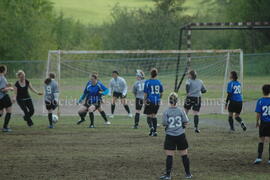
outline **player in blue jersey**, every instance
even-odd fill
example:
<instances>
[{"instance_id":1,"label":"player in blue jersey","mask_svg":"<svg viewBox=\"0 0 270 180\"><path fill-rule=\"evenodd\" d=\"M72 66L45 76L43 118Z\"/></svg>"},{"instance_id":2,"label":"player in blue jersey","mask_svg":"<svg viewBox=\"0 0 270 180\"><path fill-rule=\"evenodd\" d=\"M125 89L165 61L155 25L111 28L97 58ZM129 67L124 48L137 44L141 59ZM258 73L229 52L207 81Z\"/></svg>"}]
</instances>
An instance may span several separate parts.
<instances>
[{"instance_id":1,"label":"player in blue jersey","mask_svg":"<svg viewBox=\"0 0 270 180\"><path fill-rule=\"evenodd\" d=\"M160 99L161 101L163 91L163 87L160 80L157 79L158 72L156 68L152 68L154 69L151 69L151 77L150 79L145 81L144 92L145 105L144 114L148 115L147 116L147 122L149 126L150 130L149 136L157 136L157 120L156 115L159 109L160 103Z\"/></svg>"},{"instance_id":2,"label":"player in blue jersey","mask_svg":"<svg viewBox=\"0 0 270 180\"><path fill-rule=\"evenodd\" d=\"M81 118L82 119L77 122L78 125L85 121L85 117L88 111L89 113L90 120L90 124L89 128L94 128L94 113L97 109L98 110L105 121L106 126L107 125L111 124L110 123L107 119L105 112L103 111L101 107L102 97L103 95L107 95L109 91L109 89L104 86L99 80L98 82L98 77L97 73L93 73L90 77L91 78L90 80L87 84L84 90L83 94L80 98L78 102L78 103L82 103L85 98L85 102L81 108L80 108L78 113Z\"/></svg>"},{"instance_id":3,"label":"player in blue jersey","mask_svg":"<svg viewBox=\"0 0 270 180\"><path fill-rule=\"evenodd\" d=\"M263 94L264 96L257 101L256 110L254 111L258 114L257 115L256 121L257 119L256 127L259 128L259 136L260 138L258 146L258 156L254 163L254 164L258 164L262 162L262 156L264 145L264 143L270 140L270 84L265 84L262 88ZM270 164L270 143L269 146L269 157L268 164Z\"/></svg>"},{"instance_id":4,"label":"player in blue jersey","mask_svg":"<svg viewBox=\"0 0 270 180\"><path fill-rule=\"evenodd\" d=\"M243 121L240 116L240 114L242 110L243 103L242 92L242 88L241 83L237 80L238 78L237 72L233 71L230 73L230 77L231 81L228 83L227 88L227 93L228 93L225 106L225 109L228 109L229 113L228 122L229 120L230 130L235 132L234 125L233 115L235 116L235 120L240 123L241 126L244 131L248 130L247 129Z\"/></svg>"}]
</instances>

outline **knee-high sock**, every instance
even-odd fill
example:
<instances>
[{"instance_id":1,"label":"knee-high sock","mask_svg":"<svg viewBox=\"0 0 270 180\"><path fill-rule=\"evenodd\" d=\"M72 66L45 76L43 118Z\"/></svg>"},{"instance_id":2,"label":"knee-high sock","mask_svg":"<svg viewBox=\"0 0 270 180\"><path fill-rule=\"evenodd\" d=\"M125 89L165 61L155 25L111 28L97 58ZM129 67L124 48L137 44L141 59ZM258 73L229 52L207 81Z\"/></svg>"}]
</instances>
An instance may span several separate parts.
<instances>
[{"instance_id":1,"label":"knee-high sock","mask_svg":"<svg viewBox=\"0 0 270 180\"><path fill-rule=\"evenodd\" d=\"M151 117L147 117L147 121L149 128L153 128L153 124L152 119Z\"/></svg>"},{"instance_id":2,"label":"knee-high sock","mask_svg":"<svg viewBox=\"0 0 270 180\"><path fill-rule=\"evenodd\" d=\"M87 112L82 112L78 113L82 121L86 120L85 119L85 115L86 117Z\"/></svg>"},{"instance_id":3,"label":"knee-high sock","mask_svg":"<svg viewBox=\"0 0 270 180\"><path fill-rule=\"evenodd\" d=\"M199 120L199 116L198 115L194 115L194 124L195 128L198 128Z\"/></svg>"},{"instance_id":4,"label":"knee-high sock","mask_svg":"<svg viewBox=\"0 0 270 180\"><path fill-rule=\"evenodd\" d=\"M107 119L107 117L104 111L101 111L100 113L105 122L109 121Z\"/></svg>"},{"instance_id":5,"label":"knee-high sock","mask_svg":"<svg viewBox=\"0 0 270 180\"><path fill-rule=\"evenodd\" d=\"M232 117L230 116L229 115L228 122L229 120L230 129L234 129L234 122Z\"/></svg>"},{"instance_id":6,"label":"knee-high sock","mask_svg":"<svg viewBox=\"0 0 270 180\"><path fill-rule=\"evenodd\" d=\"M94 125L94 113L93 112L89 112L90 121L90 125Z\"/></svg>"},{"instance_id":7,"label":"knee-high sock","mask_svg":"<svg viewBox=\"0 0 270 180\"><path fill-rule=\"evenodd\" d=\"M53 125L52 118L52 113L48 113L48 115L49 125L52 126Z\"/></svg>"},{"instance_id":8,"label":"knee-high sock","mask_svg":"<svg viewBox=\"0 0 270 180\"><path fill-rule=\"evenodd\" d=\"M5 117L4 122L3 128L8 128L8 125L11 117L11 113L6 113Z\"/></svg>"},{"instance_id":9,"label":"knee-high sock","mask_svg":"<svg viewBox=\"0 0 270 180\"><path fill-rule=\"evenodd\" d=\"M170 176L173 164L173 156L168 155L166 159L166 175L169 175Z\"/></svg>"},{"instance_id":10,"label":"knee-high sock","mask_svg":"<svg viewBox=\"0 0 270 180\"><path fill-rule=\"evenodd\" d=\"M124 107L128 114L130 113L130 110L128 105L126 105L128 104L124 105Z\"/></svg>"},{"instance_id":11,"label":"knee-high sock","mask_svg":"<svg viewBox=\"0 0 270 180\"><path fill-rule=\"evenodd\" d=\"M262 157L262 156L264 145L265 144L260 142L258 145L258 158L261 159Z\"/></svg>"},{"instance_id":12,"label":"knee-high sock","mask_svg":"<svg viewBox=\"0 0 270 180\"><path fill-rule=\"evenodd\" d=\"M152 120L154 132L156 132L157 128L157 118L152 118Z\"/></svg>"},{"instance_id":13,"label":"knee-high sock","mask_svg":"<svg viewBox=\"0 0 270 180\"><path fill-rule=\"evenodd\" d=\"M182 156L182 161L184 166L185 172L188 176L189 175L191 174L190 171L190 163L189 159L187 155L183 155L185 156Z\"/></svg>"},{"instance_id":14,"label":"knee-high sock","mask_svg":"<svg viewBox=\"0 0 270 180\"><path fill-rule=\"evenodd\" d=\"M139 124L140 114L141 113L137 113L136 112L134 121L135 125L138 125Z\"/></svg>"},{"instance_id":15,"label":"knee-high sock","mask_svg":"<svg viewBox=\"0 0 270 180\"><path fill-rule=\"evenodd\" d=\"M243 122L241 118L239 116L234 119L241 124Z\"/></svg>"},{"instance_id":16,"label":"knee-high sock","mask_svg":"<svg viewBox=\"0 0 270 180\"><path fill-rule=\"evenodd\" d=\"M269 144L269 162L270 160L270 142Z\"/></svg>"},{"instance_id":17,"label":"knee-high sock","mask_svg":"<svg viewBox=\"0 0 270 180\"><path fill-rule=\"evenodd\" d=\"M115 108L115 104L111 104L111 114L114 114Z\"/></svg>"}]
</instances>

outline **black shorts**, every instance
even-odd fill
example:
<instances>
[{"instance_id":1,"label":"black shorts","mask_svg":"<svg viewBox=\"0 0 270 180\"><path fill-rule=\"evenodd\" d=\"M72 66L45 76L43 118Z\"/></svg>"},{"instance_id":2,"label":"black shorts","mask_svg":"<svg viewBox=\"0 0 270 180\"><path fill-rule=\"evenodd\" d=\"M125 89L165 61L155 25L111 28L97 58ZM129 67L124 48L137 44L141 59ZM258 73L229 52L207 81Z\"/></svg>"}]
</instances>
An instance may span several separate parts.
<instances>
[{"instance_id":1,"label":"black shorts","mask_svg":"<svg viewBox=\"0 0 270 180\"><path fill-rule=\"evenodd\" d=\"M93 103L85 102L84 106L88 109L90 106L94 105L95 107L95 109L97 109L101 107L101 101L97 101L99 102Z\"/></svg>"},{"instance_id":2,"label":"black shorts","mask_svg":"<svg viewBox=\"0 0 270 180\"><path fill-rule=\"evenodd\" d=\"M242 105L243 105L242 101L240 102L234 101L230 101L228 107L228 111L232 113L236 113L240 114L242 110Z\"/></svg>"},{"instance_id":3,"label":"black shorts","mask_svg":"<svg viewBox=\"0 0 270 180\"><path fill-rule=\"evenodd\" d=\"M261 122L259 129L259 137L270 137L270 123Z\"/></svg>"},{"instance_id":4,"label":"black shorts","mask_svg":"<svg viewBox=\"0 0 270 180\"><path fill-rule=\"evenodd\" d=\"M54 110L58 107L58 103L55 101L45 101L46 109L49 110Z\"/></svg>"},{"instance_id":5,"label":"black shorts","mask_svg":"<svg viewBox=\"0 0 270 180\"><path fill-rule=\"evenodd\" d=\"M117 92L113 92L113 97L116 97L117 99L120 98L122 98L120 99L126 98L126 94L124 97L122 93Z\"/></svg>"},{"instance_id":6,"label":"black shorts","mask_svg":"<svg viewBox=\"0 0 270 180\"><path fill-rule=\"evenodd\" d=\"M157 113L159 109L159 105L160 107L159 103L153 103L149 102L145 104L144 113L144 114L148 115L153 114L157 114Z\"/></svg>"},{"instance_id":7,"label":"black shorts","mask_svg":"<svg viewBox=\"0 0 270 180\"><path fill-rule=\"evenodd\" d=\"M201 97L186 97L185 101L184 106L185 109L190 110L192 107L192 110L199 112L201 107Z\"/></svg>"},{"instance_id":8,"label":"black shorts","mask_svg":"<svg viewBox=\"0 0 270 180\"><path fill-rule=\"evenodd\" d=\"M136 106L135 104L136 110L141 110L143 106L143 99L136 98Z\"/></svg>"},{"instance_id":9,"label":"black shorts","mask_svg":"<svg viewBox=\"0 0 270 180\"><path fill-rule=\"evenodd\" d=\"M12 103L9 95L7 94L1 99L0 100L0 110L4 110L2 109L8 108L12 106Z\"/></svg>"},{"instance_id":10,"label":"black shorts","mask_svg":"<svg viewBox=\"0 0 270 180\"><path fill-rule=\"evenodd\" d=\"M166 135L164 145L164 150L183 150L188 149L188 144L185 134L183 134L179 136L174 136Z\"/></svg>"}]
</instances>

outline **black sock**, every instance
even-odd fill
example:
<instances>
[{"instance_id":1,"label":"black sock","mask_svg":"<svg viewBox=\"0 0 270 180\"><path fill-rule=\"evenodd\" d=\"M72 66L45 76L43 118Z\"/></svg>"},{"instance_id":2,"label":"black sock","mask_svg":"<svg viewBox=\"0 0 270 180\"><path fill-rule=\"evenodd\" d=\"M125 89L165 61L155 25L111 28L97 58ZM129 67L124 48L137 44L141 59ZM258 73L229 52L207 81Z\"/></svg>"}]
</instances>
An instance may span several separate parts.
<instances>
[{"instance_id":1,"label":"black sock","mask_svg":"<svg viewBox=\"0 0 270 180\"><path fill-rule=\"evenodd\" d=\"M152 118L153 128L154 132L158 131L157 130L157 118Z\"/></svg>"},{"instance_id":2,"label":"black sock","mask_svg":"<svg viewBox=\"0 0 270 180\"><path fill-rule=\"evenodd\" d=\"M107 119L107 117L104 111L101 111L100 113L105 122L109 121Z\"/></svg>"},{"instance_id":3,"label":"black sock","mask_svg":"<svg viewBox=\"0 0 270 180\"><path fill-rule=\"evenodd\" d=\"M114 114L115 108L115 104L111 104L111 114Z\"/></svg>"},{"instance_id":4,"label":"black sock","mask_svg":"<svg viewBox=\"0 0 270 180\"><path fill-rule=\"evenodd\" d=\"M130 110L128 105L124 105L124 107L128 114L130 113Z\"/></svg>"},{"instance_id":5,"label":"black sock","mask_svg":"<svg viewBox=\"0 0 270 180\"><path fill-rule=\"evenodd\" d=\"M232 117L230 116L229 115L228 122L229 120L230 129L233 130L234 128L234 122Z\"/></svg>"},{"instance_id":6,"label":"black sock","mask_svg":"<svg viewBox=\"0 0 270 180\"><path fill-rule=\"evenodd\" d=\"M242 119L240 117L236 117L235 120L241 124L242 123Z\"/></svg>"},{"instance_id":7,"label":"black sock","mask_svg":"<svg viewBox=\"0 0 270 180\"><path fill-rule=\"evenodd\" d=\"M186 175L190 175L191 174L190 171L190 163L189 159L187 155L183 155L185 156L182 156L182 160L184 167Z\"/></svg>"},{"instance_id":8,"label":"black sock","mask_svg":"<svg viewBox=\"0 0 270 180\"><path fill-rule=\"evenodd\" d=\"M93 112L89 112L90 121L90 125L94 125L94 113Z\"/></svg>"},{"instance_id":9,"label":"black sock","mask_svg":"<svg viewBox=\"0 0 270 180\"><path fill-rule=\"evenodd\" d=\"M269 144L269 162L270 160L270 142Z\"/></svg>"},{"instance_id":10,"label":"black sock","mask_svg":"<svg viewBox=\"0 0 270 180\"><path fill-rule=\"evenodd\" d=\"M11 113L6 113L5 117L4 122L3 128L8 128L8 125L11 117Z\"/></svg>"},{"instance_id":11,"label":"black sock","mask_svg":"<svg viewBox=\"0 0 270 180\"><path fill-rule=\"evenodd\" d=\"M258 158L261 159L262 157L262 155L264 147L264 143L259 143L258 146Z\"/></svg>"},{"instance_id":12,"label":"black sock","mask_svg":"<svg viewBox=\"0 0 270 180\"><path fill-rule=\"evenodd\" d=\"M198 128L199 120L199 116L198 115L194 115L194 124L195 128Z\"/></svg>"},{"instance_id":13,"label":"black sock","mask_svg":"<svg viewBox=\"0 0 270 180\"><path fill-rule=\"evenodd\" d=\"M135 116L135 120L134 121L136 126L138 126L140 117L140 113L136 113Z\"/></svg>"},{"instance_id":14,"label":"black sock","mask_svg":"<svg viewBox=\"0 0 270 180\"><path fill-rule=\"evenodd\" d=\"M147 117L147 121L149 128L153 128L153 124L152 119L151 117Z\"/></svg>"},{"instance_id":15,"label":"black sock","mask_svg":"<svg viewBox=\"0 0 270 180\"><path fill-rule=\"evenodd\" d=\"M80 112L79 115L82 121L85 121L85 117L87 113L88 112Z\"/></svg>"},{"instance_id":16,"label":"black sock","mask_svg":"<svg viewBox=\"0 0 270 180\"><path fill-rule=\"evenodd\" d=\"M53 124L52 117L52 113L48 113L48 115L49 125L52 126Z\"/></svg>"},{"instance_id":17,"label":"black sock","mask_svg":"<svg viewBox=\"0 0 270 180\"><path fill-rule=\"evenodd\" d=\"M173 164L173 156L168 155L166 159L166 175L170 176Z\"/></svg>"}]
</instances>

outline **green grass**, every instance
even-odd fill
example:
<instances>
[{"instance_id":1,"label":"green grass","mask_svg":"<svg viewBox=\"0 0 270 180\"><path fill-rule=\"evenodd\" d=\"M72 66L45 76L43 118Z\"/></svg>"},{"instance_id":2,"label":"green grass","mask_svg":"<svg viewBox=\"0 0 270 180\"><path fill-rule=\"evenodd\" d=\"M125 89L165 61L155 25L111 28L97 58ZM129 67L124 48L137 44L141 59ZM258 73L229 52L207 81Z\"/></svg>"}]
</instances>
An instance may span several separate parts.
<instances>
[{"instance_id":1,"label":"green grass","mask_svg":"<svg viewBox=\"0 0 270 180\"><path fill-rule=\"evenodd\" d=\"M108 127L104 126L101 117L96 118L96 129L87 129L88 121L79 126L75 125L77 117L62 117L54 129L47 129L47 118L39 116L34 117L35 126L31 128L26 127L25 123L20 116L13 116L11 126L14 132L6 134L0 133L0 149L1 153L0 160L0 179L37 180L35 179L58 180L66 179L79 180L85 179L102 180L108 179L113 180L156 180L165 168L165 156L163 150L164 131L162 127L158 128L159 136L155 138L147 137L148 130L145 121L145 117L142 117L140 129L136 130L131 129L132 124L132 120L125 117L116 117L112 121L112 125ZM248 123L249 128L247 132L243 133L238 126L236 133L229 133L226 117L213 115L202 116L201 125L202 134L196 135L191 127L187 129L187 137L190 145L189 152L191 163L191 169L195 179L202 180L265 180L269 178L270 166L264 161L261 165L257 166L251 164L256 157L258 133L253 124L253 115L249 114L242 115ZM174 160L173 179L183 179L183 168L180 155L177 155ZM264 160L268 158L266 149L265 148ZM216 126L217 122L223 123L223 126Z\"/></svg>"},{"instance_id":2,"label":"green grass","mask_svg":"<svg viewBox=\"0 0 270 180\"><path fill-rule=\"evenodd\" d=\"M130 9L139 8L143 8L152 7L153 5L153 1L151 0L75 0L77 1L71 0L52 0L57 11L62 11L63 12L65 16L74 18L79 20L84 23L97 24L101 24L105 21L109 21L111 20L111 16L110 16L112 8L117 4L121 7L126 7Z\"/></svg>"}]
</instances>

